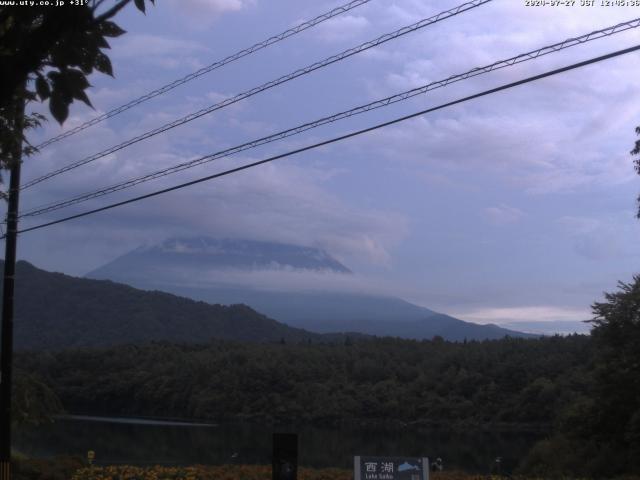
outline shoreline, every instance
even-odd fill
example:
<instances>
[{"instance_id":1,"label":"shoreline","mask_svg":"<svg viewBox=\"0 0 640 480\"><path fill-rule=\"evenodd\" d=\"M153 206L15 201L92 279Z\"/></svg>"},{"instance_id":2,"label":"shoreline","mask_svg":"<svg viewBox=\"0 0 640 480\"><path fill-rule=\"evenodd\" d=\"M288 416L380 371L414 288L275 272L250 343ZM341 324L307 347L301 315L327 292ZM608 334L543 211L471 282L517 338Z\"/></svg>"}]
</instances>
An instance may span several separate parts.
<instances>
[{"instance_id":1,"label":"shoreline","mask_svg":"<svg viewBox=\"0 0 640 480\"><path fill-rule=\"evenodd\" d=\"M120 424L170 426L199 427L211 428L220 426L216 423L209 423L198 421L191 421L183 419L148 417L134 416L136 417L116 416L88 415L74 414L61 414L52 416L54 420L89 421L107 423L115 423Z\"/></svg>"},{"instance_id":2,"label":"shoreline","mask_svg":"<svg viewBox=\"0 0 640 480\"><path fill-rule=\"evenodd\" d=\"M503 423L478 423L465 421L450 423L425 419L411 421L389 420L355 419L336 419L321 421L311 421L303 419L292 419L288 421L272 417L254 416L242 416L220 419L206 419L134 415L74 413L66 413L52 416L53 420L91 421L110 423L148 425L198 427L209 428L225 425L246 424L279 428L345 428L402 430L407 428L428 429L443 431L459 432L472 430L478 432L519 433L544 435L552 431L552 425Z\"/></svg>"}]
</instances>

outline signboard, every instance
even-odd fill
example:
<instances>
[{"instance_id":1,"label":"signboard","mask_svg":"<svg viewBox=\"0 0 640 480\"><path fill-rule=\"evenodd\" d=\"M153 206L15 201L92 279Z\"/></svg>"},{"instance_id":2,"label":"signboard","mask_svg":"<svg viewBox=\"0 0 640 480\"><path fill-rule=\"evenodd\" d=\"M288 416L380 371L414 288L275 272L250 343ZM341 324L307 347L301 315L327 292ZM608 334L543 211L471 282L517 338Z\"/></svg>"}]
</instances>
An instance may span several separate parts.
<instances>
[{"instance_id":1,"label":"signboard","mask_svg":"<svg viewBox=\"0 0 640 480\"><path fill-rule=\"evenodd\" d=\"M398 457L380 457L354 456L354 480L429 480L429 463L428 458Z\"/></svg>"}]
</instances>

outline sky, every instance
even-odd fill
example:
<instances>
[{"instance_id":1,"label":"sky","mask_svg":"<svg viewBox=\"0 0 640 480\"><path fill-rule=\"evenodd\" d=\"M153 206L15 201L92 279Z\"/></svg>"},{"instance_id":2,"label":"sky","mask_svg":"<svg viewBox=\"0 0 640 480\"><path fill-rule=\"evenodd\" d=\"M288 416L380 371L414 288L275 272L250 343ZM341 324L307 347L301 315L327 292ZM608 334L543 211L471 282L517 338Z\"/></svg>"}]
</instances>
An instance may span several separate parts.
<instances>
[{"instance_id":1,"label":"sky","mask_svg":"<svg viewBox=\"0 0 640 480\"><path fill-rule=\"evenodd\" d=\"M169 237L197 235L277 241L322 248L348 266L365 283L387 293L468 321L501 323L543 320L583 320L591 317L591 304L637 274L640 258L640 221L635 218L640 182L630 154L640 122L639 53L633 53L425 115L357 137L148 200L20 235L18 257L46 269L80 276L141 245L157 243ZM496 0L282 85L25 190L21 198L22 210L56 201L216 151L557 42L639 17L640 7L579 6L527 6L524 0ZM131 6L116 18L128 33L110 42L115 77L92 75L90 95L95 111L76 102L62 129L53 119L29 136L36 143L71 128L125 102L342 4L338 1L260 0L159 0L144 15ZM454 1L372 0L363 6L215 71L49 147L24 162L22 178L26 181L158 126L357 45L463 3ZM401 103L326 126L87 203L23 221L27 227L244 164L406 115L513 81L640 43L639 28L435 90ZM46 112L46 105L30 105L32 111Z\"/></svg>"}]
</instances>

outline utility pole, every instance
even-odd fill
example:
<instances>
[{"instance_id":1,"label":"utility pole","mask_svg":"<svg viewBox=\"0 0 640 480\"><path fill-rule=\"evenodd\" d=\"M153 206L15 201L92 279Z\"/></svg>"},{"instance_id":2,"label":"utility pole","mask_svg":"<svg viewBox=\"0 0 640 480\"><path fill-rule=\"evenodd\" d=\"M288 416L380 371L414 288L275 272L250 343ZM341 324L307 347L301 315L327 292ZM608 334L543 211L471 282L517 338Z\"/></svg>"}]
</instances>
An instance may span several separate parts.
<instances>
[{"instance_id":1,"label":"utility pole","mask_svg":"<svg viewBox=\"0 0 640 480\"><path fill-rule=\"evenodd\" d=\"M18 218L18 210L20 186L20 175L22 156L25 100L22 89L15 99L13 125L16 133L15 146L9 160L10 172L10 185L8 195L7 222L7 229L5 239L5 256L2 299L2 311L0 369L0 480L11 480L11 401L12 379L13 335L14 291Z\"/></svg>"}]
</instances>

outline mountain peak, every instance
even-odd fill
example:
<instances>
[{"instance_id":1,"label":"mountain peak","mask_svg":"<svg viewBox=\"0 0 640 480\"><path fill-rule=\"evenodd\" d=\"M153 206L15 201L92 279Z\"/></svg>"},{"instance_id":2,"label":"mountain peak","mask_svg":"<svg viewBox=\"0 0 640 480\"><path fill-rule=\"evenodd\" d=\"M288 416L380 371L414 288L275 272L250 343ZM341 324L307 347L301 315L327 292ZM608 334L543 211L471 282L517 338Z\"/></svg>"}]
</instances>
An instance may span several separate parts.
<instances>
[{"instance_id":1,"label":"mountain peak","mask_svg":"<svg viewBox=\"0 0 640 480\"><path fill-rule=\"evenodd\" d=\"M91 272L86 276L94 278L112 278L115 274L134 271L150 274L162 265L165 270L174 268L177 270L192 267L198 270L241 270L246 271L269 270L297 270L349 274L353 272L325 251L319 248L264 241L226 238L222 239L203 236L196 237L180 237L170 238L157 245L140 247Z\"/></svg>"}]
</instances>

